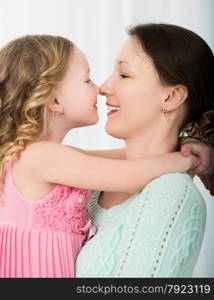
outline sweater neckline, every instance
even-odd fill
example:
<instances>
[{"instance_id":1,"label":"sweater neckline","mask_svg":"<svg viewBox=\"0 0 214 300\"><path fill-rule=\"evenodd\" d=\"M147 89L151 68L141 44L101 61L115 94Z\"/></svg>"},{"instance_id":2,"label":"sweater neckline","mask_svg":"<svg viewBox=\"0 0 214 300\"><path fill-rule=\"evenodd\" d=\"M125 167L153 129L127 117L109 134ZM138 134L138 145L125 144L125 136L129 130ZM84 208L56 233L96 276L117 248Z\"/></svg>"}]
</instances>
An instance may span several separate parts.
<instances>
[{"instance_id":1,"label":"sweater neckline","mask_svg":"<svg viewBox=\"0 0 214 300\"><path fill-rule=\"evenodd\" d=\"M118 210L125 207L129 205L134 198L138 195L139 195L140 192L136 193L123 202L119 204L111 206L110 208L104 208L100 205L98 201L99 201L100 196L103 191L94 191L95 195L94 196L94 200L98 209L101 211L105 213L109 213L113 211Z\"/></svg>"}]
</instances>

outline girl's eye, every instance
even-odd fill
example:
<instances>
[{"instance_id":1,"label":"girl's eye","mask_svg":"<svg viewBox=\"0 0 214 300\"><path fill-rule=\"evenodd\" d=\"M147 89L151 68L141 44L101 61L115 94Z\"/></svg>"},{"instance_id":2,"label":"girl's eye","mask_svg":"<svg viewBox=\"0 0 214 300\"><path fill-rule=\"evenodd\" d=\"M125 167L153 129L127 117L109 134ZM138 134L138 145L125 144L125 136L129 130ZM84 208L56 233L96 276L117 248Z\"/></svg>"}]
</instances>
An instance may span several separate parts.
<instances>
[{"instance_id":1,"label":"girl's eye","mask_svg":"<svg viewBox=\"0 0 214 300\"><path fill-rule=\"evenodd\" d=\"M123 78L128 78L129 76L123 74L119 74L120 77Z\"/></svg>"},{"instance_id":2,"label":"girl's eye","mask_svg":"<svg viewBox=\"0 0 214 300\"><path fill-rule=\"evenodd\" d=\"M92 82L91 81L91 79L89 79L85 82L88 83Z\"/></svg>"}]
</instances>

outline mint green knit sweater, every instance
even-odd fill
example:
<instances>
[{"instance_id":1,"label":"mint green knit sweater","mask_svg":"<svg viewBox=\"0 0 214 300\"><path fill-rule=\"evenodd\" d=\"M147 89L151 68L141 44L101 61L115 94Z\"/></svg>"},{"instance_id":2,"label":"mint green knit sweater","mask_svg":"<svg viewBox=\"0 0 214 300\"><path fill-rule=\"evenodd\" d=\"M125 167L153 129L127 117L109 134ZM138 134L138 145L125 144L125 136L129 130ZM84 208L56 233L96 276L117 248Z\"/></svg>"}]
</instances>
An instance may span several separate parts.
<instances>
[{"instance_id":1,"label":"mint green knit sweater","mask_svg":"<svg viewBox=\"0 0 214 300\"><path fill-rule=\"evenodd\" d=\"M96 235L90 240L85 245L80 252L76 264L76 277L83 277L191 277L199 254L204 234L206 217L206 209L204 201L189 175L185 173L177 173L163 175L153 180L140 192L134 195L126 201L119 205L106 209L101 208L97 202L100 191L93 192L93 196L88 208L88 213L97 229Z\"/></svg>"}]
</instances>

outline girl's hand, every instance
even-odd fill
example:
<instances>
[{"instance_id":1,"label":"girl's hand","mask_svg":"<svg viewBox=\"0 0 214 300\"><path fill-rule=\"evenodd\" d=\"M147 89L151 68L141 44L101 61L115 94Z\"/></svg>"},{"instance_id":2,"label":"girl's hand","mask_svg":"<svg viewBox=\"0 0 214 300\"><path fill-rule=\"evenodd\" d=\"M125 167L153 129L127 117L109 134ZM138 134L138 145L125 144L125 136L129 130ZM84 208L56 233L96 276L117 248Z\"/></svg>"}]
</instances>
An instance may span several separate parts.
<instances>
[{"instance_id":1,"label":"girl's hand","mask_svg":"<svg viewBox=\"0 0 214 300\"><path fill-rule=\"evenodd\" d=\"M208 146L197 141L190 141L186 140L184 144L181 147L181 152L183 156L187 157L191 154L195 154L198 158L198 164L193 171L193 176L198 175L205 187L205 188L209 190L211 195L214 195L214 149Z\"/></svg>"},{"instance_id":2,"label":"girl's hand","mask_svg":"<svg viewBox=\"0 0 214 300\"><path fill-rule=\"evenodd\" d=\"M198 157L198 165L195 169L195 174L198 175L204 174L209 175L210 173L210 175L214 173L214 150L210 147L204 144L197 141L188 142L188 139L181 147L181 152L184 157L188 157L191 153L192 154Z\"/></svg>"},{"instance_id":3,"label":"girl's hand","mask_svg":"<svg viewBox=\"0 0 214 300\"><path fill-rule=\"evenodd\" d=\"M186 168L185 172L186 172L193 178L195 175L195 170L198 166L200 162L198 157L197 156L192 154L191 152L187 157L186 155L185 158L188 158L188 161L186 163ZM183 155L181 154L183 157L184 157Z\"/></svg>"}]
</instances>

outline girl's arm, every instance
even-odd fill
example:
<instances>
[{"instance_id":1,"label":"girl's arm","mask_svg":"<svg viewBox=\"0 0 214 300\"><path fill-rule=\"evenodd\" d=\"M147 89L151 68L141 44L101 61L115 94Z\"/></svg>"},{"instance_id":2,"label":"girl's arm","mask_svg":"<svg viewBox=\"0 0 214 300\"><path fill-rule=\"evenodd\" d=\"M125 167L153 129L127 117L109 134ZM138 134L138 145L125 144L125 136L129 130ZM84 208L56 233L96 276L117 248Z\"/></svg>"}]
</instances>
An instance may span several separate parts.
<instances>
[{"instance_id":1,"label":"girl's arm","mask_svg":"<svg viewBox=\"0 0 214 300\"><path fill-rule=\"evenodd\" d=\"M71 147L74 149L79 152L84 153L88 155L100 157L104 158L115 159L126 159L126 153L125 148L114 149L104 150L85 150L75 147Z\"/></svg>"},{"instance_id":2,"label":"girl's arm","mask_svg":"<svg viewBox=\"0 0 214 300\"><path fill-rule=\"evenodd\" d=\"M94 157L79 152L65 145L46 142L38 142L30 145L26 149L23 161L23 165L26 171L30 172L29 176L40 182L54 183L88 189L134 193L140 190L151 180L165 173L181 172L185 172L196 163L195 156L184 157L178 152L161 155L144 156L144 158L135 160L117 160Z\"/></svg>"}]
</instances>

